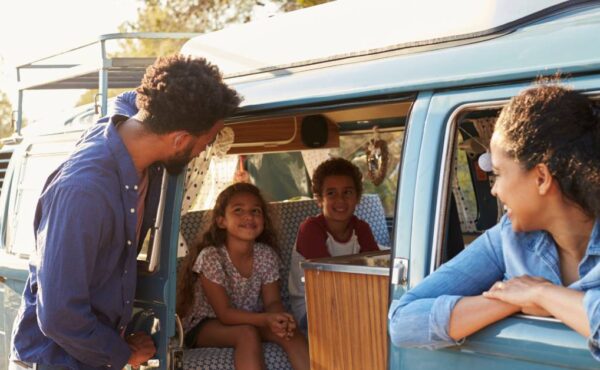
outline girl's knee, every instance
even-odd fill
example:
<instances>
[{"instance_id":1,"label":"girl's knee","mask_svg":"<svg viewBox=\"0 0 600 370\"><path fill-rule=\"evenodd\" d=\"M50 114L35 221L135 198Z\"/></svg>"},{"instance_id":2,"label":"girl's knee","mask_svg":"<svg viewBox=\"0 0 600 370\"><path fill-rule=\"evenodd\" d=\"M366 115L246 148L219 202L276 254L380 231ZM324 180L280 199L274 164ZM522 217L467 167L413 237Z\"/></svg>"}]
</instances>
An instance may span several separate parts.
<instances>
[{"instance_id":1,"label":"girl's knee","mask_svg":"<svg viewBox=\"0 0 600 370\"><path fill-rule=\"evenodd\" d=\"M255 326L249 325L239 325L236 329L236 346L244 345L249 346L253 346L260 345L261 341L259 330Z\"/></svg>"}]
</instances>

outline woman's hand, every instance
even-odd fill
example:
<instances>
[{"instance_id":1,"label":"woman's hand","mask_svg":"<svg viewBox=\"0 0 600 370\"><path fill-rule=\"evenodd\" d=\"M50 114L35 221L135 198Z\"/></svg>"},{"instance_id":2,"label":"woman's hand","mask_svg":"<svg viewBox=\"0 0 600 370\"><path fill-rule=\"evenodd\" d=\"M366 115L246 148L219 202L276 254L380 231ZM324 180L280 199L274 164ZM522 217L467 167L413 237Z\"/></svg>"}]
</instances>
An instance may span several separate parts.
<instances>
[{"instance_id":1,"label":"woman's hand","mask_svg":"<svg viewBox=\"0 0 600 370\"><path fill-rule=\"evenodd\" d=\"M541 288L553 284L547 280L539 277L533 277L525 275L505 281L496 282L489 290L483 293L483 297L495 299L521 307L523 313L539 316L553 316L546 310L537 304Z\"/></svg>"}]
</instances>

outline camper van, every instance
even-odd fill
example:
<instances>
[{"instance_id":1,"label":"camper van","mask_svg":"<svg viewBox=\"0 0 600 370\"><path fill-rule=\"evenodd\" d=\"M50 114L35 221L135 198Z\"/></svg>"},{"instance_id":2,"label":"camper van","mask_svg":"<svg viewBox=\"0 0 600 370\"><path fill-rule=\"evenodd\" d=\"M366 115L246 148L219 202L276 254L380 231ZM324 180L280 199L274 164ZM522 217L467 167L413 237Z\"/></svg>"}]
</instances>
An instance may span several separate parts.
<instances>
[{"instance_id":1,"label":"camper van","mask_svg":"<svg viewBox=\"0 0 600 370\"><path fill-rule=\"evenodd\" d=\"M233 350L224 348L184 348L181 322L175 311L177 267L188 246L197 243L207 223L206 215L219 191L233 181L236 173L243 170L270 201L282 255L281 295L289 307L287 280L298 226L306 218L319 212L309 187L312 170L331 155L349 159L363 170L364 193L355 213L370 224L378 244L384 247L380 252L304 261L310 357L312 370L347 369L594 369L600 366L590 353L586 339L556 319L517 314L496 323L467 338L462 345L438 350L397 348L390 342L387 329L389 304L457 254L502 217L503 209L490 190L495 177L478 166L478 157L486 151L498 113L509 100L540 77L560 74L566 84L600 102L600 3L596 1L569 1L547 0L515 2L497 0L441 2L437 1L403 2L380 0L366 2L341 0L190 38L180 52L206 58L222 68L226 81L245 98L238 112L225 123L231 140L221 154L203 153L188 168L201 170L163 179L159 225L139 255L136 310L129 330L147 329L157 344L157 355L146 364L147 369L233 369ZM62 161L89 123L58 125L25 138L13 154L4 182L0 203L0 370L7 368L12 326L28 270L27 262L34 250L32 224L34 205L48 173ZM65 67L62 77L24 83L22 90L81 87L100 82L99 112L109 115L107 87L134 87L150 60L106 58L100 67ZM283 351L272 343L263 344L268 370L292 369ZM100 42L129 35L104 35Z\"/></svg>"}]
</instances>

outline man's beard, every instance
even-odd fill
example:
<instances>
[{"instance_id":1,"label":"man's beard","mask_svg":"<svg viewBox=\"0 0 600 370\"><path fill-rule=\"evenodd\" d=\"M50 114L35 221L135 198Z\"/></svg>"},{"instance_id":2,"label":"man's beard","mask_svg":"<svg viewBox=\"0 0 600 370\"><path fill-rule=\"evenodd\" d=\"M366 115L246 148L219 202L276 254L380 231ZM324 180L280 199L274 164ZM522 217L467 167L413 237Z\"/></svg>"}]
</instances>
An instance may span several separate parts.
<instances>
[{"instance_id":1,"label":"man's beard","mask_svg":"<svg viewBox=\"0 0 600 370\"><path fill-rule=\"evenodd\" d=\"M189 143L191 144L179 153L164 161L163 164L167 172L171 175L179 175L185 168L188 163L192 160L191 154L193 147L193 143Z\"/></svg>"}]
</instances>

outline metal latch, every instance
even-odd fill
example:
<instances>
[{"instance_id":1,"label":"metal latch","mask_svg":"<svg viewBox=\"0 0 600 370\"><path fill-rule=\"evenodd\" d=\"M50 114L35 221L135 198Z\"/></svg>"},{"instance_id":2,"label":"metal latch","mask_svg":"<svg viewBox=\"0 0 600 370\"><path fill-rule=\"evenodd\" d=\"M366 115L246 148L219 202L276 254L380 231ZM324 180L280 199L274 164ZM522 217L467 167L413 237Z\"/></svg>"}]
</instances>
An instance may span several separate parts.
<instances>
[{"instance_id":1,"label":"metal latch","mask_svg":"<svg viewBox=\"0 0 600 370\"><path fill-rule=\"evenodd\" d=\"M395 285L406 285L408 281L408 258L395 257L393 261L392 274L391 279L391 283Z\"/></svg>"}]
</instances>

